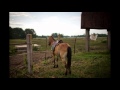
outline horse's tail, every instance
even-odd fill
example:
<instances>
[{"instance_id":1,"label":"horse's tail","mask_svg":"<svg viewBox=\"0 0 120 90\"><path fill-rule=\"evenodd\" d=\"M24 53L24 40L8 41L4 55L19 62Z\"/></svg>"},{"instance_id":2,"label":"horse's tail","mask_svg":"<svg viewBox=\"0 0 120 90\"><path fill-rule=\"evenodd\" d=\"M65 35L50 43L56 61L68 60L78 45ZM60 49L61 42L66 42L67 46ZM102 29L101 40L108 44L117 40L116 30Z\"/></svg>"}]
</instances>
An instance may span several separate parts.
<instances>
[{"instance_id":1,"label":"horse's tail","mask_svg":"<svg viewBox=\"0 0 120 90\"><path fill-rule=\"evenodd\" d=\"M72 54L71 47L68 47L67 50L67 67L70 68L71 66L71 58Z\"/></svg>"}]
</instances>

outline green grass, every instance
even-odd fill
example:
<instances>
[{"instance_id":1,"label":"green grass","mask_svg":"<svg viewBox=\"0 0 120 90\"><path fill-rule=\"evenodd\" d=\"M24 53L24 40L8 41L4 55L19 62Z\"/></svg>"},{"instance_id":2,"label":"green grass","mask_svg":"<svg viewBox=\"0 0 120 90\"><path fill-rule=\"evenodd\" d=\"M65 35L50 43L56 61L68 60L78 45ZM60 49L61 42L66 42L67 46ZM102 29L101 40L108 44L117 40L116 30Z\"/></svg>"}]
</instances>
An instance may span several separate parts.
<instances>
[{"instance_id":1,"label":"green grass","mask_svg":"<svg viewBox=\"0 0 120 90\"><path fill-rule=\"evenodd\" d=\"M57 68L53 68L53 64L52 59L42 60L41 62L34 64L33 65L33 74L29 74L27 70L27 67L25 66L22 68L10 68L10 78L110 78L111 76L111 62L110 53L107 49L107 38L101 38L103 37L99 38L95 41L90 41L90 52L86 52L85 49L85 38L77 38L76 43L76 51L75 55L73 51L74 49L74 38L69 39L67 38L61 39L65 42L69 43L71 45L72 49L72 54L71 71L71 75L66 75L68 76L63 75L65 71L65 69L64 65L60 59L59 59L58 63L59 67ZM40 51L42 51L46 50L46 39L33 39L33 43L35 43L41 45ZM10 40L10 43L18 43L23 42L21 41L15 40ZM50 46L48 46L47 49L50 50ZM23 41L24 42L24 39Z\"/></svg>"},{"instance_id":2,"label":"green grass","mask_svg":"<svg viewBox=\"0 0 120 90\"><path fill-rule=\"evenodd\" d=\"M15 55L17 51L14 46L9 46L9 55Z\"/></svg>"},{"instance_id":3,"label":"green grass","mask_svg":"<svg viewBox=\"0 0 120 90\"><path fill-rule=\"evenodd\" d=\"M73 60L74 64L73 62L74 70L72 71L76 70L77 69L80 74L80 76L78 77L85 78L109 78L110 76L110 56L108 52L107 51L105 52L91 52L87 53L89 52L77 53L77 54L73 56ZM73 72L75 73L77 71Z\"/></svg>"},{"instance_id":4,"label":"green grass","mask_svg":"<svg viewBox=\"0 0 120 90\"><path fill-rule=\"evenodd\" d=\"M101 50L99 51L103 50L107 50L107 41L106 43L107 39L108 38L103 37L102 39L102 37L98 37L96 41L90 41L90 48L92 52L92 50L96 51ZM40 45L40 51L44 51L47 50L45 49L50 50L50 46L48 46L48 40L47 43L47 49L46 46L46 38L41 38L39 39L34 39L33 38L32 43ZM87 39L83 38L77 38L76 41L75 50L76 52L80 52L85 51L85 40ZM75 38L60 38L64 41L63 42L69 43L71 46L73 51L74 47ZM16 44L25 43L26 42L25 38L24 40L20 39L10 39L9 42L11 44Z\"/></svg>"}]
</instances>

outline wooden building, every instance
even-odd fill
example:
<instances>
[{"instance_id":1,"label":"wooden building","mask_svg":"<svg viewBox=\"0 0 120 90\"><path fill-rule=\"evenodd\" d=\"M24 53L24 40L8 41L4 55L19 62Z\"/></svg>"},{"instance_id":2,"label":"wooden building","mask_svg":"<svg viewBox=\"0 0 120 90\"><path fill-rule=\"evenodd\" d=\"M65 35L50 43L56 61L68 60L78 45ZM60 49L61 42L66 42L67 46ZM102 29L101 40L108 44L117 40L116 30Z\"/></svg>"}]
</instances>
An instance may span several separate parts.
<instances>
[{"instance_id":1,"label":"wooden building","mask_svg":"<svg viewBox=\"0 0 120 90\"><path fill-rule=\"evenodd\" d=\"M89 37L90 39L89 34L90 29L99 29L97 30L107 29L108 35L108 48L110 51L111 47L111 28L112 30L111 23L111 14L107 12L82 12L81 17L81 29L86 29L86 51L89 51Z\"/></svg>"}]
</instances>

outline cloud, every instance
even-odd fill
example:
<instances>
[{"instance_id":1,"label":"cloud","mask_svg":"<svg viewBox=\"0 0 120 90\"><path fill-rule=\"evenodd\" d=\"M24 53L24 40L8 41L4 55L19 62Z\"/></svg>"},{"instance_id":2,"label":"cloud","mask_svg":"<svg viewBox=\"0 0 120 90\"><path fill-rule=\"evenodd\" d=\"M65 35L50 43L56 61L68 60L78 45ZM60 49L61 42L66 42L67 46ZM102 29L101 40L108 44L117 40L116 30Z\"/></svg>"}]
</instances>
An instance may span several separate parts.
<instances>
[{"instance_id":1,"label":"cloud","mask_svg":"<svg viewBox=\"0 0 120 90\"><path fill-rule=\"evenodd\" d=\"M81 16L73 16L69 18L71 19L69 20L80 20Z\"/></svg>"},{"instance_id":2,"label":"cloud","mask_svg":"<svg viewBox=\"0 0 120 90\"><path fill-rule=\"evenodd\" d=\"M29 18L33 17L27 12L9 12L10 16L15 17L21 17L19 16L27 17L31 17Z\"/></svg>"},{"instance_id":3,"label":"cloud","mask_svg":"<svg viewBox=\"0 0 120 90\"><path fill-rule=\"evenodd\" d=\"M59 20L60 19L56 16L52 16L50 17L44 18L43 17L42 22L49 22L47 23L52 22L50 23L54 22L58 22Z\"/></svg>"},{"instance_id":4,"label":"cloud","mask_svg":"<svg viewBox=\"0 0 120 90\"><path fill-rule=\"evenodd\" d=\"M9 24L11 27L19 27L24 26L23 23L10 21Z\"/></svg>"},{"instance_id":5,"label":"cloud","mask_svg":"<svg viewBox=\"0 0 120 90\"><path fill-rule=\"evenodd\" d=\"M9 18L10 21L14 21L14 19L13 18Z\"/></svg>"},{"instance_id":6,"label":"cloud","mask_svg":"<svg viewBox=\"0 0 120 90\"><path fill-rule=\"evenodd\" d=\"M9 26L14 27L18 27L22 28L25 24L24 22L15 21L14 19L10 19L9 24Z\"/></svg>"}]
</instances>

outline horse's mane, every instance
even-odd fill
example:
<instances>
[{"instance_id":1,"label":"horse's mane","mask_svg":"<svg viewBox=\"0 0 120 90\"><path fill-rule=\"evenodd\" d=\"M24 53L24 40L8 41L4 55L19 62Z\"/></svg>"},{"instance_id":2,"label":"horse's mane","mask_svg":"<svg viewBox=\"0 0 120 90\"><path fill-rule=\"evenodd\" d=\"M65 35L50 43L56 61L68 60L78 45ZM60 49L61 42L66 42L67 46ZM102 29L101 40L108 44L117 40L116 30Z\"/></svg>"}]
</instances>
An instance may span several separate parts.
<instances>
[{"instance_id":1,"label":"horse's mane","mask_svg":"<svg viewBox=\"0 0 120 90\"><path fill-rule=\"evenodd\" d=\"M51 38L56 41L53 37L52 35Z\"/></svg>"}]
</instances>

